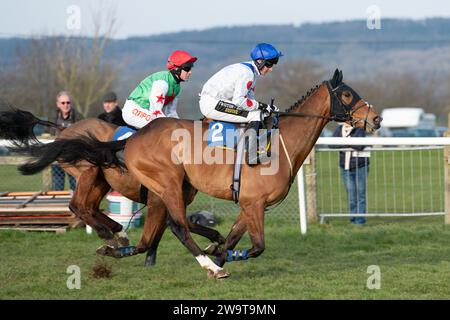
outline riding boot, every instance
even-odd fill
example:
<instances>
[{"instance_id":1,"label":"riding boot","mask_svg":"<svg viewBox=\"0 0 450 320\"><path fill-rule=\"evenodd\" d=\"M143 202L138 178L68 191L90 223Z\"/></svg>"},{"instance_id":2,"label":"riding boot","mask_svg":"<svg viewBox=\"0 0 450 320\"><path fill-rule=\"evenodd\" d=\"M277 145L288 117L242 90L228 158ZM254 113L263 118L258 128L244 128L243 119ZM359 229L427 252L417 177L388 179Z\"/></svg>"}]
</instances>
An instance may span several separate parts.
<instances>
[{"instance_id":1,"label":"riding boot","mask_svg":"<svg viewBox=\"0 0 450 320\"><path fill-rule=\"evenodd\" d=\"M248 137L247 161L247 164L251 166L256 165L261 162L259 161L260 157L264 157L265 149L260 148L261 150L258 150L258 131L260 127L261 123L261 122L257 121L253 121L249 123L249 125L247 131L252 130L255 132L249 132ZM259 151L259 155L258 152Z\"/></svg>"}]
</instances>

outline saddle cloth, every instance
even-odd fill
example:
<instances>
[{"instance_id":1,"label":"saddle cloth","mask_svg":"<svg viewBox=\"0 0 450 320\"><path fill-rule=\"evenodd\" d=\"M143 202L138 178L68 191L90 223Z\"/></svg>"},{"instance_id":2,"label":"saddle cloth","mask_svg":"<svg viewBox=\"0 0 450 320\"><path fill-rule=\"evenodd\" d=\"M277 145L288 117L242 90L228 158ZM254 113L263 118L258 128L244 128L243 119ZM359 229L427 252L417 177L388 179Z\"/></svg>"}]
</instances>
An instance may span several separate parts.
<instances>
[{"instance_id":1,"label":"saddle cloth","mask_svg":"<svg viewBox=\"0 0 450 320\"><path fill-rule=\"evenodd\" d=\"M113 137L112 136L112 141L123 140L128 138L136 132L136 130L126 126L119 126L115 131Z\"/></svg>"},{"instance_id":2,"label":"saddle cloth","mask_svg":"<svg viewBox=\"0 0 450 320\"><path fill-rule=\"evenodd\" d=\"M207 133L207 145L210 146L225 149L237 151L237 144L240 137L239 129L244 127L248 124L236 124L228 122L217 121L210 121ZM266 151L270 150L270 138L271 132L269 129L267 139L267 144ZM260 138L258 131L258 142ZM248 147L246 143L246 152Z\"/></svg>"}]
</instances>

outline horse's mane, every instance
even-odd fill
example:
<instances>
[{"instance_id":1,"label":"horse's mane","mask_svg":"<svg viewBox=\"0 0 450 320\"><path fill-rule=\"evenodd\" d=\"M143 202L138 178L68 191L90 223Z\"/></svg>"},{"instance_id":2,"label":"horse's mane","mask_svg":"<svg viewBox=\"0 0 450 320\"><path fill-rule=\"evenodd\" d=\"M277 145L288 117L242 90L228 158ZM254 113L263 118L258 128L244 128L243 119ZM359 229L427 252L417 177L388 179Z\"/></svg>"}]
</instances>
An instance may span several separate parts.
<instances>
[{"instance_id":1,"label":"horse's mane","mask_svg":"<svg viewBox=\"0 0 450 320\"><path fill-rule=\"evenodd\" d=\"M315 92L318 90L318 89L322 84L318 85L316 85L316 86L307 91L306 95L303 96L287 109L286 112L291 112L298 108L301 104L303 104L305 100Z\"/></svg>"}]
</instances>

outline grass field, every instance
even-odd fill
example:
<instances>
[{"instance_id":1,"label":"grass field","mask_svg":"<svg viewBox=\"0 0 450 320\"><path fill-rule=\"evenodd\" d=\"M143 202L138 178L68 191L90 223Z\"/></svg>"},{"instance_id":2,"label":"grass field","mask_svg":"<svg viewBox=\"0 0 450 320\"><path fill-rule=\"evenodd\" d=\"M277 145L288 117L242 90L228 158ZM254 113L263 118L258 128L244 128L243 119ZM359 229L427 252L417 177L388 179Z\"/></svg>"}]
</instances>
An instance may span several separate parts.
<instances>
[{"instance_id":1,"label":"grass field","mask_svg":"<svg viewBox=\"0 0 450 320\"><path fill-rule=\"evenodd\" d=\"M92 276L92 267L102 259L95 255L95 248L102 243L95 235L88 235L82 230L75 230L62 234L0 231L0 299L450 299L450 227L444 226L442 217L394 220L369 219L365 227L353 226L343 220L334 220L327 225L311 224L306 237L301 237L297 224L271 218L266 224L266 251L257 259L226 264L226 269L231 272L231 277L223 280L208 280L205 273L195 260L170 232L166 232L160 244L157 265L151 268L143 268L143 255L116 260L112 258L102 258L112 266L113 276L108 279L97 279ZM81 290L70 290L65 286L69 275L65 272L70 264L81 267ZM371 264L379 266L381 273L381 289L368 289L366 284L370 275L366 271ZM231 219L226 219L217 228L225 234L231 225ZM141 230L136 229L129 232L134 243L138 240ZM239 245L238 249L249 248L249 241L247 235ZM207 241L196 237L200 244L205 245Z\"/></svg>"}]
</instances>

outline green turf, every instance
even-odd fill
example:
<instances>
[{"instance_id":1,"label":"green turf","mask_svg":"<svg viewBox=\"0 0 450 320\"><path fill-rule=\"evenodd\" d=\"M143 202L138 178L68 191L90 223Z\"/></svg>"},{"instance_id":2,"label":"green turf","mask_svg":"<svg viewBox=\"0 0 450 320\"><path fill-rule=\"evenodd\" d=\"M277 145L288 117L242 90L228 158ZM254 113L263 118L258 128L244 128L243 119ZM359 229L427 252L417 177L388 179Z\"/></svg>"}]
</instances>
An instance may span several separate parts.
<instances>
[{"instance_id":1,"label":"green turf","mask_svg":"<svg viewBox=\"0 0 450 320\"><path fill-rule=\"evenodd\" d=\"M42 190L42 174L37 174L29 176L25 176L20 174L15 165L0 165L0 175L1 179L0 184L0 192L4 192L25 191L35 191Z\"/></svg>"},{"instance_id":2,"label":"green turf","mask_svg":"<svg viewBox=\"0 0 450 320\"><path fill-rule=\"evenodd\" d=\"M370 219L365 227L352 226L345 220L334 220L327 225L310 224L307 237L301 237L298 224L271 218L266 223L266 250L261 257L244 262L235 262L224 265L232 277L222 280L209 280L196 261L170 232L166 232L160 244L157 265L151 268L143 268L144 255L121 259L105 258L112 266L113 276L109 279L96 279L91 275L93 267L100 258L93 252L102 242L94 235L89 236L82 230L75 230L62 234L1 231L0 236L0 299L450 299L450 228L443 225L443 217L407 219ZM81 290L70 290L65 286L69 275L65 272L71 264L81 267ZM368 271L370 265L378 265L381 271L381 289L367 289ZM224 234L229 230L232 220L226 218L217 228ZM130 232L132 242L136 243L142 230L136 229ZM237 249L249 248L249 240L246 235ZM195 236L201 245L205 245L208 241Z\"/></svg>"}]
</instances>

